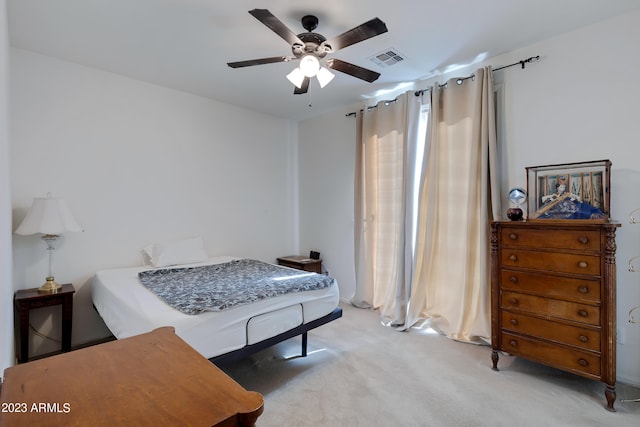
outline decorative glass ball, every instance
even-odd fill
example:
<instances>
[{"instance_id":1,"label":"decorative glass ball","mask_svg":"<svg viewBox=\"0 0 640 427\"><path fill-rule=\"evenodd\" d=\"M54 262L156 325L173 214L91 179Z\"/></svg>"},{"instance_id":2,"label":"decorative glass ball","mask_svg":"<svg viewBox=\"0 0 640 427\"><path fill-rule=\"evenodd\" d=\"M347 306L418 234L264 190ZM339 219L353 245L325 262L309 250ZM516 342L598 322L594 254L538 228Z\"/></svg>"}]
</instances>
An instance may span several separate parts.
<instances>
[{"instance_id":1,"label":"decorative glass ball","mask_svg":"<svg viewBox=\"0 0 640 427\"><path fill-rule=\"evenodd\" d=\"M522 220L523 216L523 212L522 209L515 207L517 208L509 208L507 211L507 217L512 221L518 221Z\"/></svg>"}]
</instances>

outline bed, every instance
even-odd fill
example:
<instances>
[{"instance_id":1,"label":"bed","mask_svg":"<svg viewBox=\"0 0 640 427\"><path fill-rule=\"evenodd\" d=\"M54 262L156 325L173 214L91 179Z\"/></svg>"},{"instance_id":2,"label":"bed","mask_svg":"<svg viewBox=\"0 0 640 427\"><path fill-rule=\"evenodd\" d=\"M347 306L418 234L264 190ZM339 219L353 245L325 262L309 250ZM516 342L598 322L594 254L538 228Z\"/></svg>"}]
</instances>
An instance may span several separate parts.
<instances>
[{"instance_id":1,"label":"bed","mask_svg":"<svg viewBox=\"0 0 640 427\"><path fill-rule=\"evenodd\" d=\"M205 266L223 266L242 259L237 257L214 257L197 263L181 264L161 268L137 267L99 270L93 277L91 291L93 305L115 337L120 339L148 332L163 326L174 326L176 334L207 358L217 363L240 358L295 336L302 335L302 355L306 356L307 334L309 330L341 317L343 311L338 307L339 293L335 279L329 278L330 284L324 288L294 292L262 299L255 302L245 303L217 311L204 311L198 314L186 314L170 306L142 283L138 273L154 272L170 269L189 268ZM273 267L301 274L315 274L278 266Z\"/></svg>"}]
</instances>

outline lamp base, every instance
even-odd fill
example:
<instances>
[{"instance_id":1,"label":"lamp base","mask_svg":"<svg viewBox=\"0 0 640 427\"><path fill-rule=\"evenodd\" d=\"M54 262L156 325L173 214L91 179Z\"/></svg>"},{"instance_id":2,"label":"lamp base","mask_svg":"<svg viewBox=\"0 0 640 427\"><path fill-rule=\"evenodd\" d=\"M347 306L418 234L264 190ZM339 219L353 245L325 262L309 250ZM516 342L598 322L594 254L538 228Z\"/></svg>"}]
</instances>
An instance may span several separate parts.
<instances>
[{"instance_id":1,"label":"lamp base","mask_svg":"<svg viewBox=\"0 0 640 427\"><path fill-rule=\"evenodd\" d=\"M58 284L55 280L53 276L50 276L46 278L46 282L39 288L38 289L38 293L55 293L59 292L62 288L62 286Z\"/></svg>"}]
</instances>

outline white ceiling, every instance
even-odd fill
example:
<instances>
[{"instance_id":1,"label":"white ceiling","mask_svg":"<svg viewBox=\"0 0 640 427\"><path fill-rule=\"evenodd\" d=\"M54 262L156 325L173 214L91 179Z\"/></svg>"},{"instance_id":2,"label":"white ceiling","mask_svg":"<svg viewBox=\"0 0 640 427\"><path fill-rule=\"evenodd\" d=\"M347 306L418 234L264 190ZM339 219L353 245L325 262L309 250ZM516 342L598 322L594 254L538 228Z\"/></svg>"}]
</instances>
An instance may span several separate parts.
<instances>
[{"instance_id":1,"label":"white ceiling","mask_svg":"<svg viewBox=\"0 0 640 427\"><path fill-rule=\"evenodd\" d=\"M229 1L217 0L7 0L11 46L29 50L244 107L295 120L309 117L338 106L350 105L374 97L378 92L430 77L458 64L469 64L483 57L492 57L533 43L640 7L639 0L297 0ZM316 32L330 38L376 17L386 22L389 32L335 52L331 56L380 72L382 76L375 83L368 83L339 72L329 85L321 89L314 78L306 95L293 95L293 85L284 77L296 64L289 62L234 69L227 67L226 62L291 54L287 43L248 13L253 8L268 9L295 33L304 32L299 19L305 14L315 14L320 21ZM404 62L382 69L367 59L390 47L407 57Z\"/></svg>"}]
</instances>

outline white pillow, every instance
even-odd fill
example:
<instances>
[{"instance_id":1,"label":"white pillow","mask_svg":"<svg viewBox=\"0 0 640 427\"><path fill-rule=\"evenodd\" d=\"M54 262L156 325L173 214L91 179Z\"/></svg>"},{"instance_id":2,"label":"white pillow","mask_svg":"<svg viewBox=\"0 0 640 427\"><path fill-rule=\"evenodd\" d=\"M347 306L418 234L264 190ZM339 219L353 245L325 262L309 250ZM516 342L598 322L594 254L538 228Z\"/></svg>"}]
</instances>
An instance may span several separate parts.
<instances>
[{"instance_id":1,"label":"white pillow","mask_svg":"<svg viewBox=\"0 0 640 427\"><path fill-rule=\"evenodd\" d=\"M175 241L155 243L149 245L144 248L144 252L149 258L153 266L160 267L182 264L186 264L200 262L207 260L208 256L204 250L204 243L202 237L194 237Z\"/></svg>"}]
</instances>

